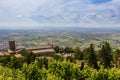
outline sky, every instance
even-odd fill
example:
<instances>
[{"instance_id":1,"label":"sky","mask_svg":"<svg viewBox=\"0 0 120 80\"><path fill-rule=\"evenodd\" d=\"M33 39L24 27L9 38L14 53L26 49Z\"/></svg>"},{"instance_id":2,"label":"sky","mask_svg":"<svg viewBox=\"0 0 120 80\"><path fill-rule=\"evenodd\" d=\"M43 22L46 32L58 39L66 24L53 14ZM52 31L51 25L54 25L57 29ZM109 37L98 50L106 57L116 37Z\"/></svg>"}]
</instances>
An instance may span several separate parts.
<instances>
[{"instance_id":1,"label":"sky","mask_svg":"<svg viewBox=\"0 0 120 80\"><path fill-rule=\"evenodd\" d=\"M26 26L23 28L29 28L33 26L41 27L42 26L54 26L59 27L63 26L74 27L72 26L79 27L120 27L120 0L0 0L0 28L5 28L7 25L7 28L18 28L21 26Z\"/></svg>"}]
</instances>

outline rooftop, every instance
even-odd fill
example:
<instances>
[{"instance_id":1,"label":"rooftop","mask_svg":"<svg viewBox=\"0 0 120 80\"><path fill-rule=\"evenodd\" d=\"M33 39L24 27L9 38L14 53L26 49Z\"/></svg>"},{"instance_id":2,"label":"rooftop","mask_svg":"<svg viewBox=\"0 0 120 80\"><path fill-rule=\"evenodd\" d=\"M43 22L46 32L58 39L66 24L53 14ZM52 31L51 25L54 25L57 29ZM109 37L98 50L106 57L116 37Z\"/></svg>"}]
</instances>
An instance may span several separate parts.
<instances>
[{"instance_id":1,"label":"rooftop","mask_svg":"<svg viewBox=\"0 0 120 80\"><path fill-rule=\"evenodd\" d=\"M27 48L25 49L29 51L32 50L39 50L48 49L52 49L52 47L50 46L38 46L40 47L35 47Z\"/></svg>"},{"instance_id":2,"label":"rooftop","mask_svg":"<svg viewBox=\"0 0 120 80\"><path fill-rule=\"evenodd\" d=\"M31 52L36 53L44 53L55 52L54 49L46 49L44 50L34 50Z\"/></svg>"}]
</instances>

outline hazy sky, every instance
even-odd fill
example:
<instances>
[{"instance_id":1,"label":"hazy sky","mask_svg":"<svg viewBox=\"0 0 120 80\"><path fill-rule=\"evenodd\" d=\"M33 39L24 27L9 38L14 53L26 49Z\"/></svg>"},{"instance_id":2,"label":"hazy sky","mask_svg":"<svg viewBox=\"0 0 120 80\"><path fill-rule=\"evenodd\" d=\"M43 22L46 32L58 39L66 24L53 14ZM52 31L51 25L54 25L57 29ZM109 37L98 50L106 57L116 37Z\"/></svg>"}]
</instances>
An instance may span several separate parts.
<instances>
[{"instance_id":1,"label":"hazy sky","mask_svg":"<svg viewBox=\"0 0 120 80\"><path fill-rule=\"evenodd\" d=\"M0 26L9 26L10 29L11 27L12 26L73 26L90 27L102 27L120 27L120 0L0 0ZM0 28L4 28L2 27L0 27Z\"/></svg>"}]
</instances>

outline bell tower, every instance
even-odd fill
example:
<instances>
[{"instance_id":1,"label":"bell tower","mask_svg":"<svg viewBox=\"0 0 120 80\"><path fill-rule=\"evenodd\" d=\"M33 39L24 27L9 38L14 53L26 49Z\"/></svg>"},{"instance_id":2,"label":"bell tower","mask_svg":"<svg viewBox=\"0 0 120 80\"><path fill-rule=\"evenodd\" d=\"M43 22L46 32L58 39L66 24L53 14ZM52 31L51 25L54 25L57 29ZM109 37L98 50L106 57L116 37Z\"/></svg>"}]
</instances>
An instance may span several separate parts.
<instances>
[{"instance_id":1,"label":"bell tower","mask_svg":"<svg viewBox=\"0 0 120 80\"><path fill-rule=\"evenodd\" d=\"M9 40L9 50L13 52L10 53L15 53L16 48L15 45L15 41L13 40Z\"/></svg>"}]
</instances>

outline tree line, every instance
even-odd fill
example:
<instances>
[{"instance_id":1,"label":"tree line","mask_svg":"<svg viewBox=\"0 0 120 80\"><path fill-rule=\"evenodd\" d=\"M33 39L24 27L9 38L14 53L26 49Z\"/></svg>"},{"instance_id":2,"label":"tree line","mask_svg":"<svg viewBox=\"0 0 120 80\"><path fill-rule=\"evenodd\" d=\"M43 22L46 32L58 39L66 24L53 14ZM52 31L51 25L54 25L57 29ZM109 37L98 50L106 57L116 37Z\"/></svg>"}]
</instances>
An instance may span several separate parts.
<instances>
[{"instance_id":1,"label":"tree line","mask_svg":"<svg viewBox=\"0 0 120 80\"><path fill-rule=\"evenodd\" d=\"M68 46L63 48L64 47L55 46L54 48L57 54L58 53L62 54L64 53L71 54L73 55L67 58L71 58L75 60L82 60L86 63L91 67L98 69L100 68L98 67L102 65L104 68L109 68L115 66L115 67L119 67L120 51L119 49L117 49L113 50L108 42L103 42L99 50L97 51L95 51L95 46L94 44L90 44L90 46L85 48L82 50L78 47L75 48L69 47ZM57 59L59 59L58 57Z\"/></svg>"},{"instance_id":2,"label":"tree line","mask_svg":"<svg viewBox=\"0 0 120 80\"><path fill-rule=\"evenodd\" d=\"M99 69L101 65L102 66L105 68L109 68L115 66L115 67L119 67L120 51L119 49L115 49L117 50L113 51L109 43L107 42L103 42L102 46L101 47L98 51L95 51L95 47L94 44L90 44L90 46L88 47L83 50L82 50L78 47L77 47L73 49L72 47L67 47L69 46L62 48L64 47L55 46L54 49L56 53L53 54L55 55L50 56L54 59L52 60L60 61L64 61L64 60L74 63L76 63L78 59L83 65L87 65L93 68L98 69ZM42 67L43 65L41 64L46 64L48 63L48 59L47 61L45 57L43 60L40 58L36 57L34 53L26 51L27 50L23 50L22 52L21 50L21 53L23 57L17 58L13 55L7 56L1 56L0 59L0 63L2 66L6 66L12 68L16 68L14 69L20 68L22 67L24 63L29 64L30 64L36 60L37 59L40 63ZM71 56L64 57L63 55L64 55L63 53L71 54ZM57 54L60 53L60 55Z\"/></svg>"}]
</instances>

